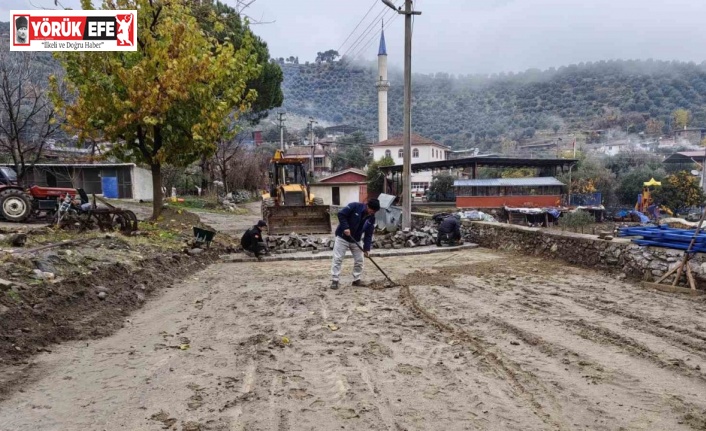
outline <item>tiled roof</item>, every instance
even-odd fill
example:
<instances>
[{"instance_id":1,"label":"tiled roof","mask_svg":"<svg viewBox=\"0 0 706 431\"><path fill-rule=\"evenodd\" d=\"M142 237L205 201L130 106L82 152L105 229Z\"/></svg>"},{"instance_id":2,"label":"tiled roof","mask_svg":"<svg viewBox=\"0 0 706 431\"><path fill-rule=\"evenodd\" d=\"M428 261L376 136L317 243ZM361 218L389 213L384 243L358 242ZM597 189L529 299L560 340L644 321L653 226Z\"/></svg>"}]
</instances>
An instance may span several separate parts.
<instances>
[{"instance_id":1,"label":"tiled roof","mask_svg":"<svg viewBox=\"0 0 706 431\"><path fill-rule=\"evenodd\" d=\"M321 182L340 176L347 173L354 173L360 175L364 177L367 177L367 173L361 170L354 168L350 168L337 172L333 173L328 176L319 179L318 181Z\"/></svg>"}]
</instances>

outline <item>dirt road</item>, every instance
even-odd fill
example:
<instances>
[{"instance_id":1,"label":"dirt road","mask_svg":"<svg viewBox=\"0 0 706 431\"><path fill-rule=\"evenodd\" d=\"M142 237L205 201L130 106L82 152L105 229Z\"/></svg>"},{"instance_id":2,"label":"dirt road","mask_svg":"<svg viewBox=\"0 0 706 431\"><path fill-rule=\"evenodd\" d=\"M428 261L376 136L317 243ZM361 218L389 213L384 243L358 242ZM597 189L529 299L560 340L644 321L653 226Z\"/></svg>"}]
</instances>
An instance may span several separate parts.
<instances>
[{"instance_id":1,"label":"dirt road","mask_svg":"<svg viewBox=\"0 0 706 431\"><path fill-rule=\"evenodd\" d=\"M236 214L224 212L216 212L205 210L201 210L190 208L188 210L198 215L202 222L212 227L218 231L239 238L244 232L255 224L261 217L261 203L258 201L239 204L239 208L247 210L246 214ZM152 213L151 205L129 201L115 201L115 205L131 210L136 213L140 220L148 219Z\"/></svg>"},{"instance_id":2,"label":"dirt road","mask_svg":"<svg viewBox=\"0 0 706 431\"><path fill-rule=\"evenodd\" d=\"M103 340L62 345L36 358L29 384L0 405L0 429L16 431L59 430L438 430L706 430L706 302L702 299L655 292L590 271L532 258L478 249L450 254L380 259L380 264L408 287L379 290L349 287L347 278L341 291L326 290L328 261L282 262L275 267L258 264L217 264L168 290L130 317L122 330ZM379 279L368 264L367 275Z\"/></svg>"}]
</instances>

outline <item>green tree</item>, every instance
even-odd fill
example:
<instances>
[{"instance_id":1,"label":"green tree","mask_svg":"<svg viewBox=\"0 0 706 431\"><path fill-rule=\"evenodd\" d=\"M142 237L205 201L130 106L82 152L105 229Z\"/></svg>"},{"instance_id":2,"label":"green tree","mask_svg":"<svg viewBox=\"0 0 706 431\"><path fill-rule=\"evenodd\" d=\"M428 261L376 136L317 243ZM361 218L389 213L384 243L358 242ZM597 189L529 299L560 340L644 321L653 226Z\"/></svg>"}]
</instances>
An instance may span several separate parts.
<instances>
[{"instance_id":1,"label":"green tree","mask_svg":"<svg viewBox=\"0 0 706 431\"><path fill-rule=\"evenodd\" d=\"M652 178L658 181L662 181L666 175L665 171L660 168L655 169L647 165L644 165L633 169L620 177L619 187L617 189L617 198L621 204L634 205L637 200L637 196L642 193L643 183L648 181Z\"/></svg>"},{"instance_id":2,"label":"green tree","mask_svg":"<svg viewBox=\"0 0 706 431\"><path fill-rule=\"evenodd\" d=\"M332 156L332 167L334 171L338 171L350 168L363 169L368 163L368 158L366 155L365 149L361 146L357 145L351 145L338 150Z\"/></svg>"},{"instance_id":3,"label":"green tree","mask_svg":"<svg viewBox=\"0 0 706 431\"><path fill-rule=\"evenodd\" d=\"M257 97L252 103L249 110L244 115L251 124L256 124L268 116L269 111L282 105L284 97L281 87L283 79L283 73L279 63L271 61L267 43L253 33L234 8L220 1L204 0L197 2L191 2L191 8L200 26L209 36L213 37L221 44L228 42L232 43L236 50L242 47L246 36L252 43L252 47L257 57L257 62L260 66L259 73L247 82L247 88L257 91Z\"/></svg>"},{"instance_id":4,"label":"green tree","mask_svg":"<svg viewBox=\"0 0 706 431\"><path fill-rule=\"evenodd\" d=\"M680 108L673 112L673 116L675 127L678 129L683 129L688 126L691 116L690 112L688 110Z\"/></svg>"},{"instance_id":5,"label":"green tree","mask_svg":"<svg viewBox=\"0 0 706 431\"><path fill-rule=\"evenodd\" d=\"M447 172L443 172L433 176L433 178L429 190L432 194L440 196L444 196L449 194L453 192L454 182L455 178L451 174Z\"/></svg>"},{"instance_id":6,"label":"green tree","mask_svg":"<svg viewBox=\"0 0 706 431\"><path fill-rule=\"evenodd\" d=\"M386 156L377 161L371 162L368 168L367 175L367 190L369 194L378 194L384 192L384 175L380 169L380 167L391 166L395 165L392 157Z\"/></svg>"},{"instance_id":7,"label":"green tree","mask_svg":"<svg viewBox=\"0 0 706 431\"><path fill-rule=\"evenodd\" d=\"M334 62L336 58L340 56L338 52L338 51L331 49L323 52L317 52L316 63L320 63L325 62L329 63Z\"/></svg>"},{"instance_id":8,"label":"green tree","mask_svg":"<svg viewBox=\"0 0 706 431\"><path fill-rule=\"evenodd\" d=\"M606 159L604 165L618 176L620 176L637 168L646 166L654 170L662 169L662 159L653 153L640 150L628 149Z\"/></svg>"},{"instance_id":9,"label":"green tree","mask_svg":"<svg viewBox=\"0 0 706 431\"><path fill-rule=\"evenodd\" d=\"M366 150L367 139L362 132L357 132L341 137L336 144L336 150L332 156L333 169L336 171L351 168L356 168L361 169L367 165L370 160L367 155L367 148Z\"/></svg>"},{"instance_id":10,"label":"green tree","mask_svg":"<svg viewBox=\"0 0 706 431\"><path fill-rule=\"evenodd\" d=\"M247 89L247 83L261 72L250 35L246 33L238 50L229 40L222 43L204 33L189 8L178 2L157 3L151 0L105 0L105 9L138 10L137 52L61 52L56 55L66 70L66 78L73 97L64 101L54 93L55 103L64 109L68 125L79 133L81 139L97 130L115 145L109 152L120 160L146 163L151 167L153 187L153 219L158 216L162 208L161 166L165 163L180 166L187 166L205 154L213 154L224 130L223 125L231 112L247 112L257 95L256 91ZM94 8L89 0L82 0L82 8L86 10Z\"/></svg>"},{"instance_id":11,"label":"green tree","mask_svg":"<svg viewBox=\"0 0 706 431\"><path fill-rule=\"evenodd\" d=\"M315 137L320 138L324 138L326 135L325 128L321 126L315 126L313 129L313 130Z\"/></svg>"},{"instance_id":12,"label":"green tree","mask_svg":"<svg viewBox=\"0 0 706 431\"><path fill-rule=\"evenodd\" d=\"M583 194L599 192L602 194L602 198L606 205L610 206L615 204L616 199L615 194L616 178L615 174L608 169L602 160L595 157L588 157L581 153L577 155L579 162L573 168L571 174L571 181L569 181L569 172L564 172L556 177L571 188L571 194Z\"/></svg>"},{"instance_id":13,"label":"green tree","mask_svg":"<svg viewBox=\"0 0 706 431\"><path fill-rule=\"evenodd\" d=\"M686 208L697 206L702 206L706 200L705 196L697 178L686 171L680 171L665 178L661 187L656 187L652 194L654 202L666 206L676 213Z\"/></svg>"}]
</instances>

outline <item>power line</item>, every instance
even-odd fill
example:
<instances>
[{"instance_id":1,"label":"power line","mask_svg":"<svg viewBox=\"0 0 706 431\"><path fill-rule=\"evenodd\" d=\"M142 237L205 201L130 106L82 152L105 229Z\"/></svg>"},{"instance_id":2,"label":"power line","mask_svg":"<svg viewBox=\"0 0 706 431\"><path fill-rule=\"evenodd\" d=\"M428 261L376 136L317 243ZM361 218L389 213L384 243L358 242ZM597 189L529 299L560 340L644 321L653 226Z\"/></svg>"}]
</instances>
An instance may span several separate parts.
<instances>
[{"instance_id":1,"label":"power line","mask_svg":"<svg viewBox=\"0 0 706 431\"><path fill-rule=\"evenodd\" d=\"M365 44L360 46L352 57L354 58L362 53L369 48L372 43L376 40L377 36L381 34L385 27L390 25L390 23L394 21L399 15L393 12L396 15L386 22L388 24L384 24L381 29L377 31L369 38Z\"/></svg>"},{"instance_id":2,"label":"power line","mask_svg":"<svg viewBox=\"0 0 706 431\"><path fill-rule=\"evenodd\" d=\"M374 26L377 22L382 16L388 12L383 8L373 19L368 25L355 40L346 50L345 55L347 55L356 50L363 39L375 28Z\"/></svg>"},{"instance_id":3,"label":"power line","mask_svg":"<svg viewBox=\"0 0 706 431\"><path fill-rule=\"evenodd\" d=\"M378 5L378 0L373 0L373 3L367 12L364 16L359 22L353 30L344 41L338 49L337 51L341 52L340 51L346 43L355 32L369 14L374 8L377 3Z\"/></svg>"},{"instance_id":4,"label":"power line","mask_svg":"<svg viewBox=\"0 0 706 431\"><path fill-rule=\"evenodd\" d=\"M346 55L358 49L362 40L370 34L370 32L374 30L374 26L382 16L384 20L384 15L388 15L386 14L390 11L385 7L378 13L378 14L358 37L353 43L346 51L345 55Z\"/></svg>"}]
</instances>

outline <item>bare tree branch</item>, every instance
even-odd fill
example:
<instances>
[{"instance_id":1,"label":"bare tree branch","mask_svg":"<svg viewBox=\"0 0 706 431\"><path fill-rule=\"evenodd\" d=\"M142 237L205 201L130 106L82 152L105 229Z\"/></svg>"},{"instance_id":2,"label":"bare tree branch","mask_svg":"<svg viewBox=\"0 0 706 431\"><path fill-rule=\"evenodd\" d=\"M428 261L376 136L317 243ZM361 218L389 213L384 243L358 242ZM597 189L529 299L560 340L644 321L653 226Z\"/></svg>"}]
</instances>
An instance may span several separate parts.
<instances>
[{"instance_id":1,"label":"bare tree branch","mask_svg":"<svg viewBox=\"0 0 706 431\"><path fill-rule=\"evenodd\" d=\"M236 2L235 9L240 16L247 19L251 25L256 25L271 24L276 22L276 20L270 21L264 21L264 12L260 19L256 19L252 16L244 12L248 8L258 0L237 0Z\"/></svg>"},{"instance_id":2,"label":"bare tree branch","mask_svg":"<svg viewBox=\"0 0 706 431\"><path fill-rule=\"evenodd\" d=\"M48 84L39 68L40 63L37 59L37 54L33 52L10 52L9 47L3 46L8 43L4 39L0 44L0 152L8 154L18 174L18 180L22 181L28 170L42 157L47 141L58 132L60 125L55 111L48 97L47 88ZM63 81L59 79L60 92L63 88Z\"/></svg>"}]
</instances>

